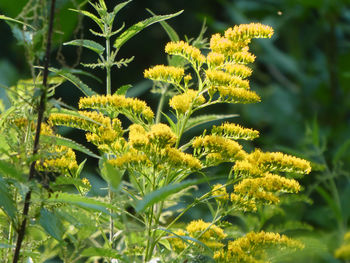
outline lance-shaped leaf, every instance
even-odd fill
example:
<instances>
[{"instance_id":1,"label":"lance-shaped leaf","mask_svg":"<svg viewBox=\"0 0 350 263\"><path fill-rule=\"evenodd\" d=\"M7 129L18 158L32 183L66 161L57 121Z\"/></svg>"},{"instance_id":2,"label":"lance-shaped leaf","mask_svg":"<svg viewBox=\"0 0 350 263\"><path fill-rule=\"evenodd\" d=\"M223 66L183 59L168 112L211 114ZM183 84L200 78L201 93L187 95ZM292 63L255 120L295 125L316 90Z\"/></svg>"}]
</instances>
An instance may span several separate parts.
<instances>
[{"instance_id":1,"label":"lance-shaped leaf","mask_svg":"<svg viewBox=\"0 0 350 263\"><path fill-rule=\"evenodd\" d=\"M24 25L33 29L33 30L37 30L32 26L19 20L8 17L4 15L0 15L0 20L6 20L12 22L18 23Z\"/></svg>"},{"instance_id":2,"label":"lance-shaped leaf","mask_svg":"<svg viewBox=\"0 0 350 263\"><path fill-rule=\"evenodd\" d=\"M54 136L46 135L41 135L42 142L43 141L47 143L53 142L55 145L59 145L68 147L86 154L90 156L95 158L100 159L101 157L95 154L89 150L89 149L82 145L72 140L67 138Z\"/></svg>"},{"instance_id":3,"label":"lance-shaped leaf","mask_svg":"<svg viewBox=\"0 0 350 263\"><path fill-rule=\"evenodd\" d=\"M10 189L6 186L4 179L3 180L0 176L0 206L11 219L12 219L16 216L16 212L17 210L14 204Z\"/></svg>"},{"instance_id":4,"label":"lance-shaped leaf","mask_svg":"<svg viewBox=\"0 0 350 263\"><path fill-rule=\"evenodd\" d=\"M21 171L18 170L15 166L10 163L5 161L6 160L0 160L0 173L5 177L10 177L15 179L20 182L23 182L25 179L25 177L23 177Z\"/></svg>"},{"instance_id":5,"label":"lance-shaped leaf","mask_svg":"<svg viewBox=\"0 0 350 263\"><path fill-rule=\"evenodd\" d=\"M102 55L105 49L103 46L96 42L91 40L80 39L76 39L65 43L62 45L67 45L82 46L91 50L95 52L100 55Z\"/></svg>"},{"instance_id":6,"label":"lance-shaped leaf","mask_svg":"<svg viewBox=\"0 0 350 263\"><path fill-rule=\"evenodd\" d=\"M160 201L164 200L169 196L182 190L190 186L200 184L209 180L219 179L216 177L214 178L206 178L194 180L187 180L180 183L176 183L170 184L154 191L148 194L141 200L136 202L136 211L139 212L143 211L148 207Z\"/></svg>"},{"instance_id":7,"label":"lance-shaped leaf","mask_svg":"<svg viewBox=\"0 0 350 263\"><path fill-rule=\"evenodd\" d=\"M166 15L162 15L154 16L152 17L137 23L132 26L123 32L116 40L114 44L115 49L120 49L122 45L126 43L127 41L138 33L145 28L155 23L169 19L178 15L182 13L184 11L182 10L178 12L173 14Z\"/></svg>"},{"instance_id":8,"label":"lance-shaped leaf","mask_svg":"<svg viewBox=\"0 0 350 263\"><path fill-rule=\"evenodd\" d=\"M160 23L161 25L168 35L171 41L175 42L180 40L179 36L178 35L174 29L166 22L164 21L160 21ZM157 15L150 10L151 9L146 9L151 15L155 16Z\"/></svg>"},{"instance_id":9,"label":"lance-shaped leaf","mask_svg":"<svg viewBox=\"0 0 350 263\"><path fill-rule=\"evenodd\" d=\"M80 13L90 18L95 22L96 22L103 32L104 28L103 24L100 19L93 14L87 11L83 10L69 9L69 10Z\"/></svg>"},{"instance_id":10,"label":"lance-shaped leaf","mask_svg":"<svg viewBox=\"0 0 350 263\"><path fill-rule=\"evenodd\" d=\"M51 212L44 208L42 208L40 214L40 218L39 222L40 224L44 229L47 233L59 241L62 241L62 238L65 232L65 229L62 223L60 218L53 212Z\"/></svg>"},{"instance_id":11,"label":"lance-shaped leaf","mask_svg":"<svg viewBox=\"0 0 350 263\"><path fill-rule=\"evenodd\" d=\"M112 15L113 13L113 17L115 17L116 14L125 6L132 1L130 0L128 1L127 1L120 3L114 7L113 11Z\"/></svg>"},{"instance_id":12,"label":"lance-shaped leaf","mask_svg":"<svg viewBox=\"0 0 350 263\"><path fill-rule=\"evenodd\" d=\"M188 130L197 126L208 122L222 120L224 119L237 117L240 115L236 114L224 115L219 115L213 114L211 115L203 115L196 117L190 118L186 124L185 129L184 127L184 132L188 131Z\"/></svg>"},{"instance_id":13,"label":"lance-shaped leaf","mask_svg":"<svg viewBox=\"0 0 350 263\"><path fill-rule=\"evenodd\" d=\"M124 85L118 88L118 90L113 94L120 95L126 95L126 94L130 87L131 89L132 85L128 84L127 84L125 85Z\"/></svg>"}]
</instances>

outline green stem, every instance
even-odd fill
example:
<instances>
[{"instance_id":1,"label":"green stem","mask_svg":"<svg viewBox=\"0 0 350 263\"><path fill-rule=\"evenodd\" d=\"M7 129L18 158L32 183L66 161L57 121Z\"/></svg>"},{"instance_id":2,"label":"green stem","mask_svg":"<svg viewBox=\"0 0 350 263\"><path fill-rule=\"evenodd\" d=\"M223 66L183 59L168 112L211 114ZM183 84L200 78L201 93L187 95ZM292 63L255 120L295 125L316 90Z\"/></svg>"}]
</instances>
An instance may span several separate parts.
<instances>
[{"instance_id":1,"label":"green stem","mask_svg":"<svg viewBox=\"0 0 350 263\"><path fill-rule=\"evenodd\" d=\"M113 241L114 231L114 227L113 214L112 216L113 212L113 209L110 209L110 213L111 213L110 217L109 232L109 237L110 247L113 248ZM112 204L113 196L113 194L111 190L109 188L108 192L109 198L109 203Z\"/></svg>"},{"instance_id":2,"label":"green stem","mask_svg":"<svg viewBox=\"0 0 350 263\"><path fill-rule=\"evenodd\" d=\"M161 97L158 105L156 116L155 123L159 123L161 118L161 112L163 108L164 104L167 91L168 87L167 86L162 89Z\"/></svg>"},{"instance_id":3,"label":"green stem","mask_svg":"<svg viewBox=\"0 0 350 263\"><path fill-rule=\"evenodd\" d=\"M111 60L110 47L110 39L108 35L106 38L106 57L107 55L106 62L106 93L107 95L111 95L111 63L110 58Z\"/></svg>"}]
</instances>

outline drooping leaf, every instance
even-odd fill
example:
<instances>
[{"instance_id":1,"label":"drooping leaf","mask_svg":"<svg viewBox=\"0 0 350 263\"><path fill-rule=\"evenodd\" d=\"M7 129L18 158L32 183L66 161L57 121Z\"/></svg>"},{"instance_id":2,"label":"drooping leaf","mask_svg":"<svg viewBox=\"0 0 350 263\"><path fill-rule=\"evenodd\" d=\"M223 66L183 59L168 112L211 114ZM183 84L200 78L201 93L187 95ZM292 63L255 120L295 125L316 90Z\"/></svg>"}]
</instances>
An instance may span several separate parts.
<instances>
[{"instance_id":1,"label":"drooping leaf","mask_svg":"<svg viewBox=\"0 0 350 263\"><path fill-rule=\"evenodd\" d=\"M100 83L102 83L102 80L93 74L90 73L82 70L81 69L65 68L60 69L63 71L66 71L70 73L80 75L84 75L90 77L94 79Z\"/></svg>"},{"instance_id":2,"label":"drooping leaf","mask_svg":"<svg viewBox=\"0 0 350 263\"><path fill-rule=\"evenodd\" d=\"M10 190L6 185L4 179L0 177L0 206L11 219L12 219L16 216L16 212L17 210L12 198Z\"/></svg>"},{"instance_id":3,"label":"drooping leaf","mask_svg":"<svg viewBox=\"0 0 350 263\"><path fill-rule=\"evenodd\" d=\"M170 40L173 42L179 41L180 39L178 35L174 29L166 22L164 21L160 21L160 23L161 25L168 35ZM155 16L157 15L150 10L151 9L146 9L151 15Z\"/></svg>"},{"instance_id":4,"label":"drooping leaf","mask_svg":"<svg viewBox=\"0 0 350 263\"><path fill-rule=\"evenodd\" d=\"M90 257L91 256L100 256L104 258L108 258L121 259L121 256L115 249L105 248L89 247L91 248L87 248L84 250L83 251L81 255Z\"/></svg>"},{"instance_id":5,"label":"drooping leaf","mask_svg":"<svg viewBox=\"0 0 350 263\"><path fill-rule=\"evenodd\" d=\"M53 212L51 212L44 208L42 208L40 212L40 217L39 222L40 224L44 229L47 233L59 241L62 241L62 238L65 232L65 229L62 223L60 218Z\"/></svg>"},{"instance_id":6,"label":"drooping leaf","mask_svg":"<svg viewBox=\"0 0 350 263\"><path fill-rule=\"evenodd\" d=\"M105 49L103 46L96 42L91 40L80 39L76 39L68 42L66 42L62 45L67 45L82 46L91 50L100 55L102 55Z\"/></svg>"},{"instance_id":7,"label":"drooping leaf","mask_svg":"<svg viewBox=\"0 0 350 263\"><path fill-rule=\"evenodd\" d=\"M180 183L176 183L170 184L154 191L148 194L141 200L136 202L136 210L137 212L141 212L145 210L148 207L160 201L164 200L169 196L190 186L200 184L209 180L205 178L203 179L191 180L187 180ZM218 179L216 178L218 177L214 178L210 178L210 180Z\"/></svg>"},{"instance_id":8,"label":"drooping leaf","mask_svg":"<svg viewBox=\"0 0 350 263\"><path fill-rule=\"evenodd\" d=\"M238 116L237 114L223 115L219 115L214 114L210 115L201 115L197 117L190 118L187 123L184 129L184 132L188 131L188 130L197 126L208 122L220 120L229 118L233 118Z\"/></svg>"},{"instance_id":9,"label":"drooping leaf","mask_svg":"<svg viewBox=\"0 0 350 263\"><path fill-rule=\"evenodd\" d=\"M100 19L93 14L89 12L84 10L70 9L69 10L80 13L90 18L100 27L103 32L104 28L103 24Z\"/></svg>"},{"instance_id":10,"label":"drooping leaf","mask_svg":"<svg viewBox=\"0 0 350 263\"><path fill-rule=\"evenodd\" d=\"M0 20L5 20L18 23L24 25L33 29L34 30L36 30L34 27L28 24L23 22L16 19L11 18L4 15L0 15Z\"/></svg>"},{"instance_id":11,"label":"drooping leaf","mask_svg":"<svg viewBox=\"0 0 350 263\"><path fill-rule=\"evenodd\" d=\"M125 171L113 166L114 165L109 164L106 160L101 160L100 166L101 174L102 176L111 188L112 190L117 191L119 187L122 177Z\"/></svg>"},{"instance_id":12,"label":"drooping leaf","mask_svg":"<svg viewBox=\"0 0 350 263\"><path fill-rule=\"evenodd\" d=\"M50 67L49 70L50 71L55 73L61 76L72 83L73 84L87 96L91 96L96 94L96 92L95 92L91 89L77 77L70 73L65 71ZM39 67L37 68L41 68L43 67Z\"/></svg>"},{"instance_id":13,"label":"drooping leaf","mask_svg":"<svg viewBox=\"0 0 350 263\"><path fill-rule=\"evenodd\" d=\"M110 213L107 209L112 209L116 211L118 210L118 208L112 205L89 197L66 193L59 193L59 194L51 196L50 198L45 200L46 202L55 203L64 203L77 206L78 207L91 211L95 211L102 212L106 214L110 215Z\"/></svg>"},{"instance_id":14,"label":"drooping leaf","mask_svg":"<svg viewBox=\"0 0 350 263\"><path fill-rule=\"evenodd\" d=\"M147 27L155 23L169 19L178 15L182 13L184 11L183 10L173 14L165 15L154 16L152 17L137 23L132 26L123 32L116 40L114 44L115 49L120 49L122 45L126 43L128 40Z\"/></svg>"},{"instance_id":15,"label":"drooping leaf","mask_svg":"<svg viewBox=\"0 0 350 263\"><path fill-rule=\"evenodd\" d=\"M117 95L126 95L126 94L128 90L128 89L132 87L133 86L129 84L125 84L127 85L124 85L118 88L118 90L114 93Z\"/></svg>"},{"instance_id":16,"label":"drooping leaf","mask_svg":"<svg viewBox=\"0 0 350 263\"><path fill-rule=\"evenodd\" d=\"M89 149L82 145L70 139L64 137L60 137L47 135L41 135L41 139L45 142L48 143L53 142L57 145L65 146L81 152L86 154L90 156L95 158L100 159L101 157L95 154L89 150Z\"/></svg>"}]
</instances>

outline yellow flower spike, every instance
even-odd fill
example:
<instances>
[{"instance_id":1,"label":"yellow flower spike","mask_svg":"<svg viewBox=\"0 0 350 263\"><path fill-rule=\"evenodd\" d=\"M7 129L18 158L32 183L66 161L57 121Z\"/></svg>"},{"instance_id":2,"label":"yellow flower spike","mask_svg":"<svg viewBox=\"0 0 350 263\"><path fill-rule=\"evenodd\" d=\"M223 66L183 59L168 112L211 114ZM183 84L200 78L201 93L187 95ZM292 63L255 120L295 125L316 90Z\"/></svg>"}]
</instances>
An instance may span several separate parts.
<instances>
[{"instance_id":1,"label":"yellow flower spike","mask_svg":"<svg viewBox=\"0 0 350 263\"><path fill-rule=\"evenodd\" d=\"M241 88L236 88L228 86L212 86L209 90L210 95L214 95L216 91L219 92L220 98L222 100L229 103L240 103L244 104L251 103L256 103L261 101L261 98L253 91L248 90Z\"/></svg>"},{"instance_id":2,"label":"yellow flower spike","mask_svg":"<svg viewBox=\"0 0 350 263\"><path fill-rule=\"evenodd\" d=\"M210 69L206 71L206 75L208 80L212 85L219 86L228 86L238 88L249 89L249 81L245 80L243 80L240 78L227 73L220 70L210 70Z\"/></svg>"},{"instance_id":3,"label":"yellow flower spike","mask_svg":"<svg viewBox=\"0 0 350 263\"><path fill-rule=\"evenodd\" d=\"M241 52L241 51L245 50L250 41L249 39L248 39L244 41L237 41L235 42L223 37L219 34L213 34L210 40L210 47L213 52L220 53L224 55L226 57L232 57L233 54L237 52Z\"/></svg>"},{"instance_id":4,"label":"yellow flower spike","mask_svg":"<svg viewBox=\"0 0 350 263\"><path fill-rule=\"evenodd\" d=\"M225 56L223 54L215 52L209 52L207 56L207 63L209 68L215 68L222 65L223 64L225 60Z\"/></svg>"},{"instance_id":5,"label":"yellow flower spike","mask_svg":"<svg viewBox=\"0 0 350 263\"><path fill-rule=\"evenodd\" d=\"M228 63L230 64L226 64L224 68L226 71L226 72L239 77L243 79L248 77L251 76L252 72L252 69L244 65L238 64Z\"/></svg>"},{"instance_id":6,"label":"yellow flower spike","mask_svg":"<svg viewBox=\"0 0 350 263\"><path fill-rule=\"evenodd\" d=\"M257 167L258 166L246 160L242 160L236 162L232 169L233 169L236 177L244 177L242 178L249 177L258 177L263 175L265 173Z\"/></svg>"},{"instance_id":7,"label":"yellow flower spike","mask_svg":"<svg viewBox=\"0 0 350 263\"><path fill-rule=\"evenodd\" d=\"M243 51L241 52L237 52L232 54L232 57L235 62L235 63L242 64L247 64L255 62L256 56L247 51Z\"/></svg>"},{"instance_id":8,"label":"yellow flower spike","mask_svg":"<svg viewBox=\"0 0 350 263\"><path fill-rule=\"evenodd\" d=\"M129 165L133 166L138 165L142 167L142 166L146 166L147 167L151 165L151 163L146 154L145 154L134 149L130 149L128 152L120 156L115 159L112 159L108 160L109 163L120 168L122 167L126 167Z\"/></svg>"},{"instance_id":9,"label":"yellow flower spike","mask_svg":"<svg viewBox=\"0 0 350 263\"><path fill-rule=\"evenodd\" d=\"M200 219L201 220L196 220L192 221L187 225L186 229L190 236L195 238L199 238L200 241L205 240L207 241L212 240L220 240L226 238L227 236L221 228L213 224L204 221Z\"/></svg>"},{"instance_id":10,"label":"yellow flower spike","mask_svg":"<svg viewBox=\"0 0 350 263\"><path fill-rule=\"evenodd\" d=\"M248 39L257 38L271 38L274 32L272 27L258 23L251 23L249 24L242 24L237 26L237 25L232 28L227 29L225 32L225 37L230 40L233 41L243 41Z\"/></svg>"},{"instance_id":11,"label":"yellow flower spike","mask_svg":"<svg viewBox=\"0 0 350 263\"><path fill-rule=\"evenodd\" d=\"M193 142L192 144L193 148L198 149L202 148L209 153L218 153L222 154L223 157L227 159L240 159L243 157L242 152L242 146L240 145L236 142L232 140L225 138L221 136L211 135L206 135L208 136L200 137L196 137Z\"/></svg>"},{"instance_id":12,"label":"yellow flower spike","mask_svg":"<svg viewBox=\"0 0 350 263\"><path fill-rule=\"evenodd\" d=\"M165 52L171 55L178 55L184 57L190 62L195 64L199 66L205 62L205 56L201 54L200 50L183 41L180 41L176 42L171 42L167 43L165 48Z\"/></svg>"},{"instance_id":13,"label":"yellow flower spike","mask_svg":"<svg viewBox=\"0 0 350 263\"><path fill-rule=\"evenodd\" d=\"M181 168L185 167L191 169L195 170L199 170L203 167L202 166L201 162L196 158L190 154L184 153L178 149L174 148L167 147L166 149L165 147L164 153L166 160L170 164L174 167Z\"/></svg>"},{"instance_id":14,"label":"yellow flower spike","mask_svg":"<svg viewBox=\"0 0 350 263\"><path fill-rule=\"evenodd\" d=\"M257 210L257 205L255 201L244 196L238 195L240 194L231 193L230 198L231 202L234 204L236 208L245 212L249 211L254 212L258 211Z\"/></svg>"},{"instance_id":15,"label":"yellow flower spike","mask_svg":"<svg viewBox=\"0 0 350 263\"><path fill-rule=\"evenodd\" d=\"M184 78L184 82L186 86L187 86L190 80L192 80L192 78L191 74L187 74Z\"/></svg>"},{"instance_id":16,"label":"yellow flower spike","mask_svg":"<svg viewBox=\"0 0 350 263\"><path fill-rule=\"evenodd\" d=\"M310 162L300 158L278 152L266 152L264 153L259 150L255 150L254 152L249 155L249 159L257 163L258 167L263 170L268 171L275 172L273 171L288 172L302 174L310 174L311 170Z\"/></svg>"},{"instance_id":17,"label":"yellow flower spike","mask_svg":"<svg viewBox=\"0 0 350 263\"><path fill-rule=\"evenodd\" d=\"M259 132L255 130L247 128L245 128L237 124L229 123L225 123L219 126L213 126L211 134L212 133L213 135L217 135L226 137L237 140L237 139L252 140L258 137L259 137Z\"/></svg>"},{"instance_id":18,"label":"yellow flower spike","mask_svg":"<svg viewBox=\"0 0 350 263\"><path fill-rule=\"evenodd\" d=\"M163 149L166 145L171 146L175 143L177 139L176 135L172 132L171 128L165 124L159 123L160 124L155 124L151 126L151 130L147 133L147 137L150 143L158 146Z\"/></svg>"},{"instance_id":19,"label":"yellow flower spike","mask_svg":"<svg viewBox=\"0 0 350 263\"><path fill-rule=\"evenodd\" d=\"M179 113L182 114L186 113L190 108L192 104L192 106L197 106L202 104L205 103L205 98L201 95L198 96L198 91L193 90L191 89L186 90L183 94L177 95L171 98L169 102L169 105L175 110Z\"/></svg>"},{"instance_id":20,"label":"yellow flower spike","mask_svg":"<svg viewBox=\"0 0 350 263\"><path fill-rule=\"evenodd\" d=\"M216 197L214 198L219 202L224 202L228 200L229 200L229 195L226 190L226 186L225 188L222 184L217 184L213 186L211 195Z\"/></svg>"},{"instance_id":21,"label":"yellow flower spike","mask_svg":"<svg viewBox=\"0 0 350 263\"><path fill-rule=\"evenodd\" d=\"M179 84L183 77L185 73L183 68L176 67L170 66L158 65L144 71L144 77L155 81L163 81L163 82Z\"/></svg>"},{"instance_id":22,"label":"yellow flower spike","mask_svg":"<svg viewBox=\"0 0 350 263\"><path fill-rule=\"evenodd\" d=\"M144 128L140 125L136 124L133 124L129 126L129 143L135 148L141 148L147 145L149 142L148 137L147 139L146 134L147 134Z\"/></svg>"}]
</instances>

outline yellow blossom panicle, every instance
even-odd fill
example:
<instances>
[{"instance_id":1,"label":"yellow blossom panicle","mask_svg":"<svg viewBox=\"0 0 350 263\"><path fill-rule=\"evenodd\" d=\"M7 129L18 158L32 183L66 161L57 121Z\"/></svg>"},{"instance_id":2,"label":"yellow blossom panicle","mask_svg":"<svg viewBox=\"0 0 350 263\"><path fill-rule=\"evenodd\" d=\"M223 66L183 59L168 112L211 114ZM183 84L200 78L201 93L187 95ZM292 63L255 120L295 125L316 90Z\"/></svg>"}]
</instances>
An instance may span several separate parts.
<instances>
[{"instance_id":1,"label":"yellow blossom panicle","mask_svg":"<svg viewBox=\"0 0 350 263\"><path fill-rule=\"evenodd\" d=\"M212 194L218 202L224 202L228 200L229 200L229 195L226 190L226 187L221 184L217 184L213 186L212 190Z\"/></svg>"},{"instance_id":2,"label":"yellow blossom panicle","mask_svg":"<svg viewBox=\"0 0 350 263\"><path fill-rule=\"evenodd\" d=\"M227 73L237 76L243 79L248 77L251 76L252 72L252 69L244 65L231 63L227 63L224 68Z\"/></svg>"},{"instance_id":3,"label":"yellow blossom panicle","mask_svg":"<svg viewBox=\"0 0 350 263\"><path fill-rule=\"evenodd\" d=\"M234 76L228 73L224 72L220 70L210 70L210 69L206 71L206 73L207 79L210 84L216 86L228 86L232 87L237 88L249 89L249 82L246 80L242 80L240 77Z\"/></svg>"},{"instance_id":4,"label":"yellow blossom panicle","mask_svg":"<svg viewBox=\"0 0 350 263\"><path fill-rule=\"evenodd\" d=\"M233 54L232 55L232 60L236 63L245 65L246 64L253 63L255 61L256 57L256 56L247 51L240 51L242 52L237 52Z\"/></svg>"},{"instance_id":5,"label":"yellow blossom panicle","mask_svg":"<svg viewBox=\"0 0 350 263\"><path fill-rule=\"evenodd\" d=\"M225 159L229 161L231 160L238 159L238 160L243 158L242 153L242 146L236 142L232 140L225 138L221 136L213 135L207 135L203 137L196 137L193 142L192 146L195 150L198 155L204 153L208 154L209 153L220 153Z\"/></svg>"},{"instance_id":6,"label":"yellow blossom panicle","mask_svg":"<svg viewBox=\"0 0 350 263\"><path fill-rule=\"evenodd\" d=\"M296 193L300 191L300 185L296 180L292 179L288 179L277 175L271 174L267 174L262 177L243 179L241 182L234 186L234 193L254 200L263 203L271 204L275 204L279 202L277 194L281 192L288 193Z\"/></svg>"},{"instance_id":7,"label":"yellow blossom panicle","mask_svg":"<svg viewBox=\"0 0 350 263\"><path fill-rule=\"evenodd\" d=\"M252 140L258 137L259 136L259 132L255 130L247 128L243 128L243 127L237 124L229 123L225 123L219 126L213 126L212 132L210 132L214 135L217 135L237 140L238 139L248 140Z\"/></svg>"},{"instance_id":8,"label":"yellow blossom panicle","mask_svg":"<svg viewBox=\"0 0 350 263\"><path fill-rule=\"evenodd\" d=\"M244 104L251 103L256 103L261 101L261 98L253 91L247 90L243 88L236 88L228 86L211 86L209 90L209 94L211 97L217 92L219 93L220 99L221 101L229 103L240 103Z\"/></svg>"},{"instance_id":9,"label":"yellow blossom panicle","mask_svg":"<svg viewBox=\"0 0 350 263\"><path fill-rule=\"evenodd\" d=\"M240 210L246 212L256 212L257 210L257 205L256 201L251 199L246 196L238 195L240 194L231 193L230 198L231 201L234 205L237 210Z\"/></svg>"},{"instance_id":10,"label":"yellow blossom panicle","mask_svg":"<svg viewBox=\"0 0 350 263\"><path fill-rule=\"evenodd\" d=\"M156 145L160 148L164 148L166 146L171 146L176 143L177 138L175 134L173 132L170 127L165 124L159 123L160 124L155 124L151 126L150 132L147 133L147 137L150 143Z\"/></svg>"},{"instance_id":11,"label":"yellow blossom panicle","mask_svg":"<svg viewBox=\"0 0 350 263\"><path fill-rule=\"evenodd\" d=\"M238 41L243 41L248 39L257 38L271 38L274 32L272 28L272 27L258 23L252 23L248 24L245 24L237 25L233 27L226 30L225 33L225 37L230 40L235 42Z\"/></svg>"},{"instance_id":12,"label":"yellow blossom panicle","mask_svg":"<svg viewBox=\"0 0 350 263\"><path fill-rule=\"evenodd\" d=\"M256 164L252 163L247 160L242 160L236 162L232 169L233 169L234 173L236 178L240 177L244 178L251 177L259 177L263 175L265 173L260 169L258 168Z\"/></svg>"},{"instance_id":13,"label":"yellow blossom panicle","mask_svg":"<svg viewBox=\"0 0 350 263\"><path fill-rule=\"evenodd\" d=\"M137 149L141 149L146 146L149 142L149 141L146 134L148 133L146 131L141 125L137 124L133 124L129 126L129 142L133 147Z\"/></svg>"},{"instance_id":14,"label":"yellow blossom panicle","mask_svg":"<svg viewBox=\"0 0 350 263\"><path fill-rule=\"evenodd\" d=\"M175 235L170 235L168 240L172 246L176 251L180 251L184 250L187 246L187 244L180 238L176 236L185 236L187 235L185 231L181 229L179 230L174 231L174 232Z\"/></svg>"},{"instance_id":15,"label":"yellow blossom panicle","mask_svg":"<svg viewBox=\"0 0 350 263\"><path fill-rule=\"evenodd\" d=\"M191 89L186 90L183 94L177 95L171 98L169 102L169 105L180 114L184 114L189 110L191 106L193 107L198 106L204 103L205 103L205 99L202 95L198 95L198 91L193 90Z\"/></svg>"},{"instance_id":16,"label":"yellow blossom panicle","mask_svg":"<svg viewBox=\"0 0 350 263\"><path fill-rule=\"evenodd\" d=\"M120 168L134 167L138 166L139 167L148 167L152 164L151 163L146 154L131 148L129 151L122 155L114 159L112 159L108 160L109 163Z\"/></svg>"},{"instance_id":17,"label":"yellow blossom panicle","mask_svg":"<svg viewBox=\"0 0 350 263\"><path fill-rule=\"evenodd\" d=\"M235 42L223 37L219 34L213 34L210 40L210 47L213 53L214 52L219 53L224 55L224 56L228 58L232 57L234 53L240 52L247 49L247 45L249 44L250 40L248 39L244 41L237 41Z\"/></svg>"},{"instance_id":18,"label":"yellow blossom panicle","mask_svg":"<svg viewBox=\"0 0 350 263\"><path fill-rule=\"evenodd\" d=\"M215 52L209 52L207 56L207 62L208 68L213 69L214 69L224 64L225 58L225 56L223 54Z\"/></svg>"},{"instance_id":19,"label":"yellow blossom panicle","mask_svg":"<svg viewBox=\"0 0 350 263\"><path fill-rule=\"evenodd\" d=\"M163 151L164 153L165 161L169 163L172 167L175 167L179 169L183 169L184 168L194 170L199 170L203 167L202 166L201 162L196 158L190 154L184 153L178 149L174 148L166 147Z\"/></svg>"},{"instance_id":20,"label":"yellow blossom panicle","mask_svg":"<svg viewBox=\"0 0 350 263\"><path fill-rule=\"evenodd\" d=\"M54 149L48 151L51 153L51 156L45 159L41 162L37 162L36 166L38 170L45 171L55 172L67 175L71 174L75 174L78 168L78 165L76 161L76 156L73 150L72 149L65 146L55 146Z\"/></svg>"},{"instance_id":21,"label":"yellow blossom panicle","mask_svg":"<svg viewBox=\"0 0 350 263\"><path fill-rule=\"evenodd\" d=\"M184 69L179 67L160 65L158 65L144 71L144 77L155 81L160 81L170 83L179 84L181 81L185 73L184 74Z\"/></svg>"},{"instance_id":22,"label":"yellow blossom panicle","mask_svg":"<svg viewBox=\"0 0 350 263\"><path fill-rule=\"evenodd\" d=\"M334 256L339 259L346 261L346 260L350 260L350 231L344 235L344 241L342 245L335 251Z\"/></svg>"},{"instance_id":23,"label":"yellow blossom panicle","mask_svg":"<svg viewBox=\"0 0 350 263\"><path fill-rule=\"evenodd\" d=\"M205 56L201 54L201 52L198 48L194 47L187 43L183 41L180 41L176 42L171 42L167 43L165 48L165 52L171 55L178 55L183 57L193 64L199 66L205 62Z\"/></svg>"},{"instance_id":24,"label":"yellow blossom panicle","mask_svg":"<svg viewBox=\"0 0 350 263\"><path fill-rule=\"evenodd\" d=\"M94 95L90 97L84 97L80 98L79 105L79 109L95 109L105 113L112 118L114 118L120 113L124 114L129 118L134 119L135 114L137 118L142 120L144 119L149 122L153 121L154 114L150 107L149 108L145 102L135 98L127 98L122 95Z\"/></svg>"},{"instance_id":25,"label":"yellow blossom panicle","mask_svg":"<svg viewBox=\"0 0 350 263\"><path fill-rule=\"evenodd\" d=\"M246 263L261 263L268 262L267 257L268 256L266 252L269 248L274 248L280 251L289 249L293 250L298 249L303 249L304 245L300 241L291 239L284 235L281 235L277 233L267 232L262 231L257 233L253 232L248 232L245 236L229 242L228 245L227 250L222 249L222 250L215 252L214 257L215 261L221 263L237 262Z\"/></svg>"},{"instance_id":26,"label":"yellow blossom panicle","mask_svg":"<svg viewBox=\"0 0 350 263\"><path fill-rule=\"evenodd\" d=\"M253 162L256 162L259 168L265 171L275 172L276 171L281 172L285 172L301 174L306 174L310 173L311 169L310 162L300 158L278 152L266 152L264 153L259 150L255 150L254 152L249 155L249 159Z\"/></svg>"}]
</instances>

